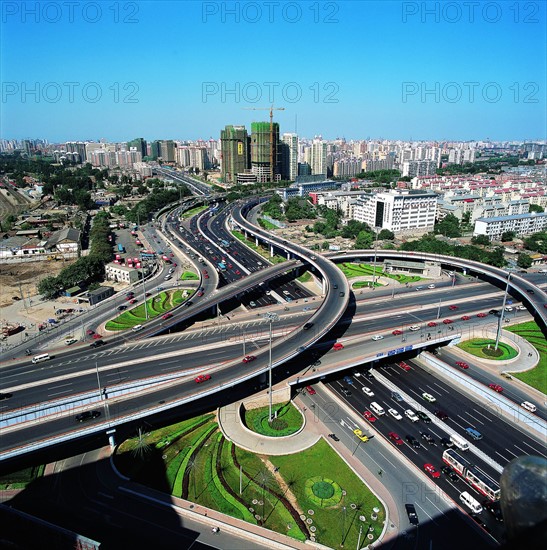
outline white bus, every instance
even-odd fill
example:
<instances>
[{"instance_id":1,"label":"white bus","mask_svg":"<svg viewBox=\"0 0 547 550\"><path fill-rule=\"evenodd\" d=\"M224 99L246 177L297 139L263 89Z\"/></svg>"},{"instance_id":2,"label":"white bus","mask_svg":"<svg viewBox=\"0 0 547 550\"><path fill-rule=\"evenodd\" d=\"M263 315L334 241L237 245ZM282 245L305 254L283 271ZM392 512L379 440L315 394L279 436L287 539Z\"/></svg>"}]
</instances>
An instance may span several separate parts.
<instances>
[{"instance_id":1,"label":"white bus","mask_svg":"<svg viewBox=\"0 0 547 550\"><path fill-rule=\"evenodd\" d=\"M48 353L43 353L45 354L36 355L38 356L33 357L32 362L33 364L44 361L51 359Z\"/></svg>"},{"instance_id":2,"label":"white bus","mask_svg":"<svg viewBox=\"0 0 547 550\"><path fill-rule=\"evenodd\" d=\"M469 445L467 441L462 437L456 434L450 434L450 440L453 444L453 445L459 449L464 451L469 449Z\"/></svg>"}]
</instances>

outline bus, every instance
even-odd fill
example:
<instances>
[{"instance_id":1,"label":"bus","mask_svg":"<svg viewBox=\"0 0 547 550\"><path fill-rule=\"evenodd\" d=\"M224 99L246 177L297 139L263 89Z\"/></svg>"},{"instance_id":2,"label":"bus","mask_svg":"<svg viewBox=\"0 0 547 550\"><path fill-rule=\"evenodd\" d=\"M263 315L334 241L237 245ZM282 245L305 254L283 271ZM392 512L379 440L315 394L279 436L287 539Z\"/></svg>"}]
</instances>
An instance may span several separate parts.
<instances>
[{"instance_id":1,"label":"bus","mask_svg":"<svg viewBox=\"0 0 547 550\"><path fill-rule=\"evenodd\" d=\"M125 249L123 245L122 244L118 244L117 246L119 253L124 253L125 251Z\"/></svg>"},{"instance_id":2,"label":"bus","mask_svg":"<svg viewBox=\"0 0 547 550\"><path fill-rule=\"evenodd\" d=\"M452 449L448 449L443 452L442 459L446 464L456 471L466 482L491 501L498 501L500 498L500 485L484 472L457 453Z\"/></svg>"},{"instance_id":3,"label":"bus","mask_svg":"<svg viewBox=\"0 0 547 550\"><path fill-rule=\"evenodd\" d=\"M46 353L38 355L34 357L33 356L32 363L34 364L40 362L45 361L50 359L49 353Z\"/></svg>"},{"instance_id":4,"label":"bus","mask_svg":"<svg viewBox=\"0 0 547 550\"><path fill-rule=\"evenodd\" d=\"M225 271L226 269L226 264L224 262L220 262L217 264L219 271Z\"/></svg>"}]
</instances>

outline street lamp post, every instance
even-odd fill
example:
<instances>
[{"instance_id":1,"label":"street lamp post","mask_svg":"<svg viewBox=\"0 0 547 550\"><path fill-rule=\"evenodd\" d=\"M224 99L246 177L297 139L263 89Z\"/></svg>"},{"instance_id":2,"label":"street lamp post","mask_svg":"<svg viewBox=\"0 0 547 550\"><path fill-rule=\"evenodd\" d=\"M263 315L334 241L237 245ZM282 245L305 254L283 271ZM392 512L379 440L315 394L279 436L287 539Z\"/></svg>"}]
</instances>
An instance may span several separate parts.
<instances>
[{"instance_id":1,"label":"street lamp post","mask_svg":"<svg viewBox=\"0 0 547 550\"><path fill-rule=\"evenodd\" d=\"M376 270L377 254L377 244L378 234L377 227L374 227L374 233L375 237L374 244L374 254L373 273L372 288L374 291L375 287L375 274Z\"/></svg>"},{"instance_id":2,"label":"street lamp post","mask_svg":"<svg viewBox=\"0 0 547 550\"><path fill-rule=\"evenodd\" d=\"M513 273L509 272L508 276L502 304L501 313L498 319L498 323L496 335L495 348L493 349L497 350L498 349L504 315L506 304L510 279L512 274Z\"/></svg>"},{"instance_id":3,"label":"street lamp post","mask_svg":"<svg viewBox=\"0 0 547 550\"><path fill-rule=\"evenodd\" d=\"M264 318L268 320L269 324L269 359L268 363L269 379L269 415L268 420L270 424L273 420L272 409L272 326L273 322L279 319L278 313L269 312L264 314Z\"/></svg>"}]
</instances>

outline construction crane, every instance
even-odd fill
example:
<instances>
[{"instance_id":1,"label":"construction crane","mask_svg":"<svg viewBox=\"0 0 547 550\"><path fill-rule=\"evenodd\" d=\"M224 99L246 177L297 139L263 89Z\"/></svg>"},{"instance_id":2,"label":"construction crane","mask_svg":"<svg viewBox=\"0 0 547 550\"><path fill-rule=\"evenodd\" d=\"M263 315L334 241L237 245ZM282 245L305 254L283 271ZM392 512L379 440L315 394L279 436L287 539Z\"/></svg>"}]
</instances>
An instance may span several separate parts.
<instances>
[{"instance_id":1,"label":"construction crane","mask_svg":"<svg viewBox=\"0 0 547 550\"><path fill-rule=\"evenodd\" d=\"M269 107L247 107L242 109L249 110L269 110L270 114L270 181L273 182L274 180L274 151L273 142L274 144L273 135L273 110L286 110L282 107L274 108L273 104Z\"/></svg>"}]
</instances>

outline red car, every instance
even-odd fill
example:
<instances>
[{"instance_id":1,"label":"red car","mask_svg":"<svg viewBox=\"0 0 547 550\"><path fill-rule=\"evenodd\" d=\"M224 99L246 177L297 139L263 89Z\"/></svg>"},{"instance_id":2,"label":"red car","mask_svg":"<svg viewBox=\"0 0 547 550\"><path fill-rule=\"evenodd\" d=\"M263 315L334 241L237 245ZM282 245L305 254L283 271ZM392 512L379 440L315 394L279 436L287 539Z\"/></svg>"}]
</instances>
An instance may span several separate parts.
<instances>
[{"instance_id":1,"label":"red car","mask_svg":"<svg viewBox=\"0 0 547 550\"><path fill-rule=\"evenodd\" d=\"M449 308L451 310L457 310L458 308L458 306L454 305L450 305Z\"/></svg>"},{"instance_id":2,"label":"red car","mask_svg":"<svg viewBox=\"0 0 547 550\"><path fill-rule=\"evenodd\" d=\"M197 294L198 297L200 297L204 295L204 292L203 291L199 291Z\"/></svg>"},{"instance_id":3,"label":"red car","mask_svg":"<svg viewBox=\"0 0 547 550\"><path fill-rule=\"evenodd\" d=\"M203 269L202 272L203 274L207 274L209 272L205 269Z\"/></svg>"},{"instance_id":4,"label":"red car","mask_svg":"<svg viewBox=\"0 0 547 550\"><path fill-rule=\"evenodd\" d=\"M456 363L455 364L463 369L468 369L469 367L469 366L466 362L460 361L456 361Z\"/></svg>"},{"instance_id":5,"label":"red car","mask_svg":"<svg viewBox=\"0 0 547 550\"><path fill-rule=\"evenodd\" d=\"M103 337L98 333L94 333L92 337L97 340L97 339L101 339Z\"/></svg>"},{"instance_id":6,"label":"red car","mask_svg":"<svg viewBox=\"0 0 547 550\"><path fill-rule=\"evenodd\" d=\"M481 312L477 314L477 317L482 318L487 317L487 314L483 312Z\"/></svg>"},{"instance_id":7,"label":"red car","mask_svg":"<svg viewBox=\"0 0 547 550\"><path fill-rule=\"evenodd\" d=\"M395 335L399 335L403 334L403 331L397 329L391 332L393 333L391 334Z\"/></svg>"},{"instance_id":8,"label":"red car","mask_svg":"<svg viewBox=\"0 0 547 550\"><path fill-rule=\"evenodd\" d=\"M399 362L398 365L399 367L406 371L410 371L411 369L411 368L406 362L402 361L403 362Z\"/></svg>"},{"instance_id":9,"label":"red car","mask_svg":"<svg viewBox=\"0 0 547 550\"><path fill-rule=\"evenodd\" d=\"M453 321L450 319L444 319L443 322L443 324L451 324Z\"/></svg>"},{"instance_id":10,"label":"red car","mask_svg":"<svg viewBox=\"0 0 547 550\"><path fill-rule=\"evenodd\" d=\"M128 302L131 304L135 304L137 301L137 299L133 299L135 298L132 299Z\"/></svg>"},{"instance_id":11,"label":"red car","mask_svg":"<svg viewBox=\"0 0 547 550\"><path fill-rule=\"evenodd\" d=\"M344 345L340 343L336 343L333 345L333 349L335 350L339 350L343 349Z\"/></svg>"},{"instance_id":12,"label":"red car","mask_svg":"<svg viewBox=\"0 0 547 550\"><path fill-rule=\"evenodd\" d=\"M205 279L209 279L209 275L207 274L205 274L204 277Z\"/></svg>"},{"instance_id":13,"label":"red car","mask_svg":"<svg viewBox=\"0 0 547 550\"><path fill-rule=\"evenodd\" d=\"M235 273L236 275L240 275L240 271L238 270L236 270Z\"/></svg>"},{"instance_id":14,"label":"red car","mask_svg":"<svg viewBox=\"0 0 547 550\"><path fill-rule=\"evenodd\" d=\"M310 386L306 386L305 388L308 394L311 395L315 395L316 393L316 391Z\"/></svg>"},{"instance_id":15,"label":"red car","mask_svg":"<svg viewBox=\"0 0 547 550\"><path fill-rule=\"evenodd\" d=\"M204 375L200 375L194 379L196 383L201 383L203 382L211 379L211 375L206 374Z\"/></svg>"},{"instance_id":16,"label":"red car","mask_svg":"<svg viewBox=\"0 0 547 550\"><path fill-rule=\"evenodd\" d=\"M145 295L145 297L150 297L151 295L151 293L150 292L146 292Z\"/></svg>"},{"instance_id":17,"label":"red car","mask_svg":"<svg viewBox=\"0 0 547 550\"><path fill-rule=\"evenodd\" d=\"M256 358L256 357L252 355L248 355L244 357L242 361L244 363L248 363L255 360Z\"/></svg>"},{"instance_id":18,"label":"red car","mask_svg":"<svg viewBox=\"0 0 547 550\"><path fill-rule=\"evenodd\" d=\"M93 335L95 333L94 330L90 329L89 329L86 331L87 335Z\"/></svg>"},{"instance_id":19,"label":"red car","mask_svg":"<svg viewBox=\"0 0 547 550\"><path fill-rule=\"evenodd\" d=\"M437 323L432 321L428 323L427 326L430 327L436 327L437 325Z\"/></svg>"},{"instance_id":20,"label":"red car","mask_svg":"<svg viewBox=\"0 0 547 550\"><path fill-rule=\"evenodd\" d=\"M470 316L465 315L461 317L462 322L463 321L467 321L470 320Z\"/></svg>"},{"instance_id":21,"label":"red car","mask_svg":"<svg viewBox=\"0 0 547 550\"><path fill-rule=\"evenodd\" d=\"M134 295L130 294L132 295L128 295L126 298L126 301L129 301L134 299Z\"/></svg>"},{"instance_id":22,"label":"red car","mask_svg":"<svg viewBox=\"0 0 547 550\"><path fill-rule=\"evenodd\" d=\"M389 432L389 434L388 434L393 443L397 445L403 445L404 443L403 441L397 433L393 432Z\"/></svg>"},{"instance_id":23,"label":"red car","mask_svg":"<svg viewBox=\"0 0 547 550\"><path fill-rule=\"evenodd\" d=\"M364 417L371 423L376 421L377 419L370 411L366 410L365 410L363 414Z\"/></svg>"},{"instance_id":24,"label":"red car","mask_svg":"<svg viewBox=\"0 0 547 550\"><path fill-rule=\"evenodd\" d=\"M436 479L440 477L440 472L436 470L434 466L430 463L426 463L425 465L424 463L424 470L430 474L432 478Z\"/></svg>"},{"instance_id":25,"label":"red car","mask_svg":"<svg viewBox=\"0 0 547 550\"><path fill-rule=\"evenodd\" d=\"M167 313L163 315L162 318L163 319L165 320L171 318L173 315L171 313Z\"/></svg>"},{"instance_id":26,"label":"red car","mask_svg":"<svg viewBox=\"0 0 547 550\"><path fill-rule=\"evenodd\" d=\"M501 393L503 392L503 388L499 385L498 384L490 383L488 387L499 393Z\"/></svg>"}]
</instances>

